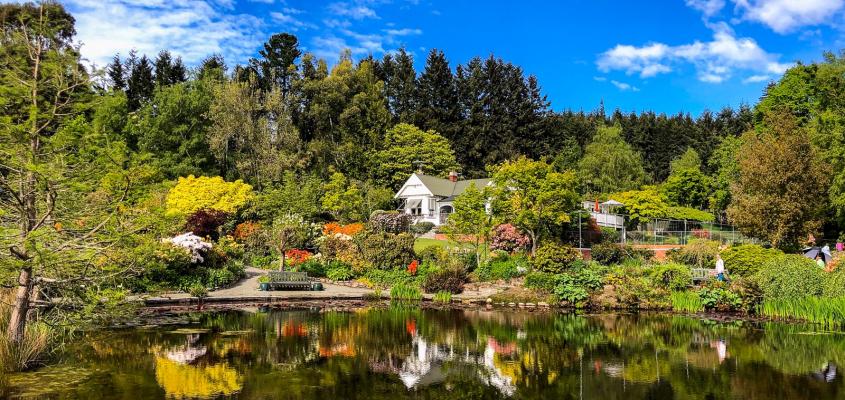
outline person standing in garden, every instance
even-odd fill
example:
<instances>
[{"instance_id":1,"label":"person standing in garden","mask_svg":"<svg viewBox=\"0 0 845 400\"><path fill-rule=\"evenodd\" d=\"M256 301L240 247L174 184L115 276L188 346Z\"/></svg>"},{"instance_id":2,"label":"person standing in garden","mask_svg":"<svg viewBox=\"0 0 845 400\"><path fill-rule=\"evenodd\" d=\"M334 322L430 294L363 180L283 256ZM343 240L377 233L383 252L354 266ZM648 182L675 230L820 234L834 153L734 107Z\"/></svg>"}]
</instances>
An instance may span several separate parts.
<instances>
[{"instance_id":1,"label":"person standing in garden","mask_svg":"<svg viewBox=\"0 0 845 400\"><path fill-rule=\"evenodd\" d=\"M724 260L722 259L720 254L717 254L716 258L717 258L715 270L716 274L716 279L723 282L727 281L725 271Z\"/></svg>"}]
</instances>

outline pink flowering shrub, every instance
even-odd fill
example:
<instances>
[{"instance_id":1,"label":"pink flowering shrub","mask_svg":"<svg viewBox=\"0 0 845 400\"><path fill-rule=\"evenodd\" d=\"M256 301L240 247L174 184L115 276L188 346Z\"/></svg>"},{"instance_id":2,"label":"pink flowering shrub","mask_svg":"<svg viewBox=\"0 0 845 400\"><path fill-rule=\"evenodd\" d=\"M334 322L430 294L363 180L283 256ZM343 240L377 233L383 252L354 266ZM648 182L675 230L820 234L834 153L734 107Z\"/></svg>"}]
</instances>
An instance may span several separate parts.
<instances>
[{"instance_id":1,"label":"pink flowering shrub","mask_svg":"<svg viewBox=\"0 0 845 400\"><path fill-rule=\"evenodd\" d=\"M523 250L530 244L530 240L528 236L521 233L517 228L510 224L502 224L495 227L492 237L490 247L491 250L502 250L511 253L516 251Z\"/></svg>"}]
</instances>

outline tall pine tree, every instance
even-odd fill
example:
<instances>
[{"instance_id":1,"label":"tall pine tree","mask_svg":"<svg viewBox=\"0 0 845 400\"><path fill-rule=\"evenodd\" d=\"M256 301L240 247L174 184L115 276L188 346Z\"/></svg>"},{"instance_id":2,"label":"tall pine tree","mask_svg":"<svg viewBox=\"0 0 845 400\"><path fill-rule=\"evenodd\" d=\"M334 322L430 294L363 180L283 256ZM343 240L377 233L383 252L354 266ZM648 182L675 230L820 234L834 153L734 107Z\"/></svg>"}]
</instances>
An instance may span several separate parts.
<instances>
[{"instance_id":1,"label":"tall pine tree","mask_svg":"<svg viewBox=\"0 0 845 400\"><path fill-rule=\"evenodd\" d=\"M130 111L138 110L146 101L152 98L155 86L153 71L153 67L146 55L143 55L132 67L128 81L127 98L127 103Z\"/></svg>"},{"instance_id":2,"label":"tall pine tree","mask_svg":"<svg viewBox=\"0 0 845 400\"><path fill-rule=\"evenodd\" d=\"M440 50L432 49L427 58L425 67L417 82L416 99L417 110L415 124L425 130L434 130L451 141L455 141L458 132L455 126L460 119L457 90L452 72L444 53Z\"/></svg>"},{"instance_id":3,"label":"tall pine tree","mask_svg":"<svg viewBox=\"0 0 845 400\"><path fill-rule=\"evenodd\" d=\"M279 87L284 97L290 90L292 77L296 72L295 60L302 54L298 47L298 40L296 36L288 33L273 34L259 52L263 59L259 61L262 78L260 82L263 89L266 90L273 86Z\"/></svg>"},{"instance_id":4,"label":"tall pine tree","mask_svg":"<svg viewBox=\"0 0 845 400\"><path fill-rule=\"evenodd\" d=\"M126 85L125 74L124 70L123 65L118 54L113 57L112 63L108 65L107 70L107 74L111 83L113 90L118 91L122 91L126 89Z\"/></svg>"},{"instance_id":5,"label":"tall pine tree","mask_svg":"<svg viewBox=\"0 0 845 400\"><path fill-rule=\"evenodd\" d=\"M388 101L388 105L393 117L394 122L412 122L415 113L416 72L414 69L413 58L403 47L394 56L386 55L380 67L376 69L377 73L382 74L382 78L385 82L385 93Z\"/></svg>"}]
</instances>

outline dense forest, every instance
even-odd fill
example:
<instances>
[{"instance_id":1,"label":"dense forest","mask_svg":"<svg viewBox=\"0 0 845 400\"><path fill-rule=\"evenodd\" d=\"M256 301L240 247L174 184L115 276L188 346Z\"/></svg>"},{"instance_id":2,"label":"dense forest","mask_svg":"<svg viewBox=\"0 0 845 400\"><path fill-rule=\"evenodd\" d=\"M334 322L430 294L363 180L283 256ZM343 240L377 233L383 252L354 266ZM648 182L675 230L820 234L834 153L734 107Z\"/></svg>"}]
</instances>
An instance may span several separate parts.
<instances>
[{"instance_id":1,"label":"dense forest","mask_svg":"<svg viewBox=\"0 0 845 400\"><path fill-rule=\"evenodd\" d=\"M256 57L246 65L227 66L221 55L211 55L194 70L188 71L179 59L163 49L153 60L130 49L125 60L116 55L98 92L112 108L108 114L137 115L137 121L116 120L103 127L127 141L134 153L155 153L165 160L158 167L167 178L193 173L211 173L250 181L278 183L279 178L233 167L233 154L222 154L204 144L214 143L216 124L214 109L232 105L219 98L228 90L249 98L259 117L266 116L286 134L287 143L267 143L298 163L286 169L326 176L330 168L357 179L385 184L385 171L369 168L376 153L389 147L384 132L402 122L446 137L465 177L486 176L486 167L521 155L558 161L562 169L577 161L599 125L620 125L624 139L642 156L649 181L661 182L668 176L670 162L692 147L706 162L725 136L738 136L753 126L753 114L750 107L703 112L696 118L688 114L627 113L617 110L607 115L601 103L592 111L553 111L536 78L525 73L522 68L492 55L485 59L477 57L462 65L452 66L443 52L432 48L420 73L414 69L414 57L403 48L380 59L371 56L355 61L347 51L333 67L309 54L302 54L295 36L283 32L270 38ZM186 128L180 135L162 135L160 129ZM177 107L184 113L172 115L157 110ZM712 172L711 165L704 163L705 171Z\"/></svg>"}]
</instances>

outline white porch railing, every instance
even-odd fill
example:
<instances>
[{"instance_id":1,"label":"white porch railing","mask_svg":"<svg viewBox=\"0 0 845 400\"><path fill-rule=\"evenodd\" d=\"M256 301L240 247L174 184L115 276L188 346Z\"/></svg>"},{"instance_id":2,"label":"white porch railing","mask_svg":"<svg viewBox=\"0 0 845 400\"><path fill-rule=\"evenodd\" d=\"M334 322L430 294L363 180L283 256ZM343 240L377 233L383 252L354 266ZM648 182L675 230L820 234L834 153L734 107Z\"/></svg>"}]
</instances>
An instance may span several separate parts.
<instances>
[{"instance_id":1,"label":"white porch railing","mask_svg":"<svg viewBox=\"0 0 845 400\"><path fill-rule=\"evenodd\" d=\"M598 226L609 227L619 229L624 228L625 220L624 216L615 214L610 214L593 211L589 211L591 216L596 222Z\"/></svg>"}]
</instances>

